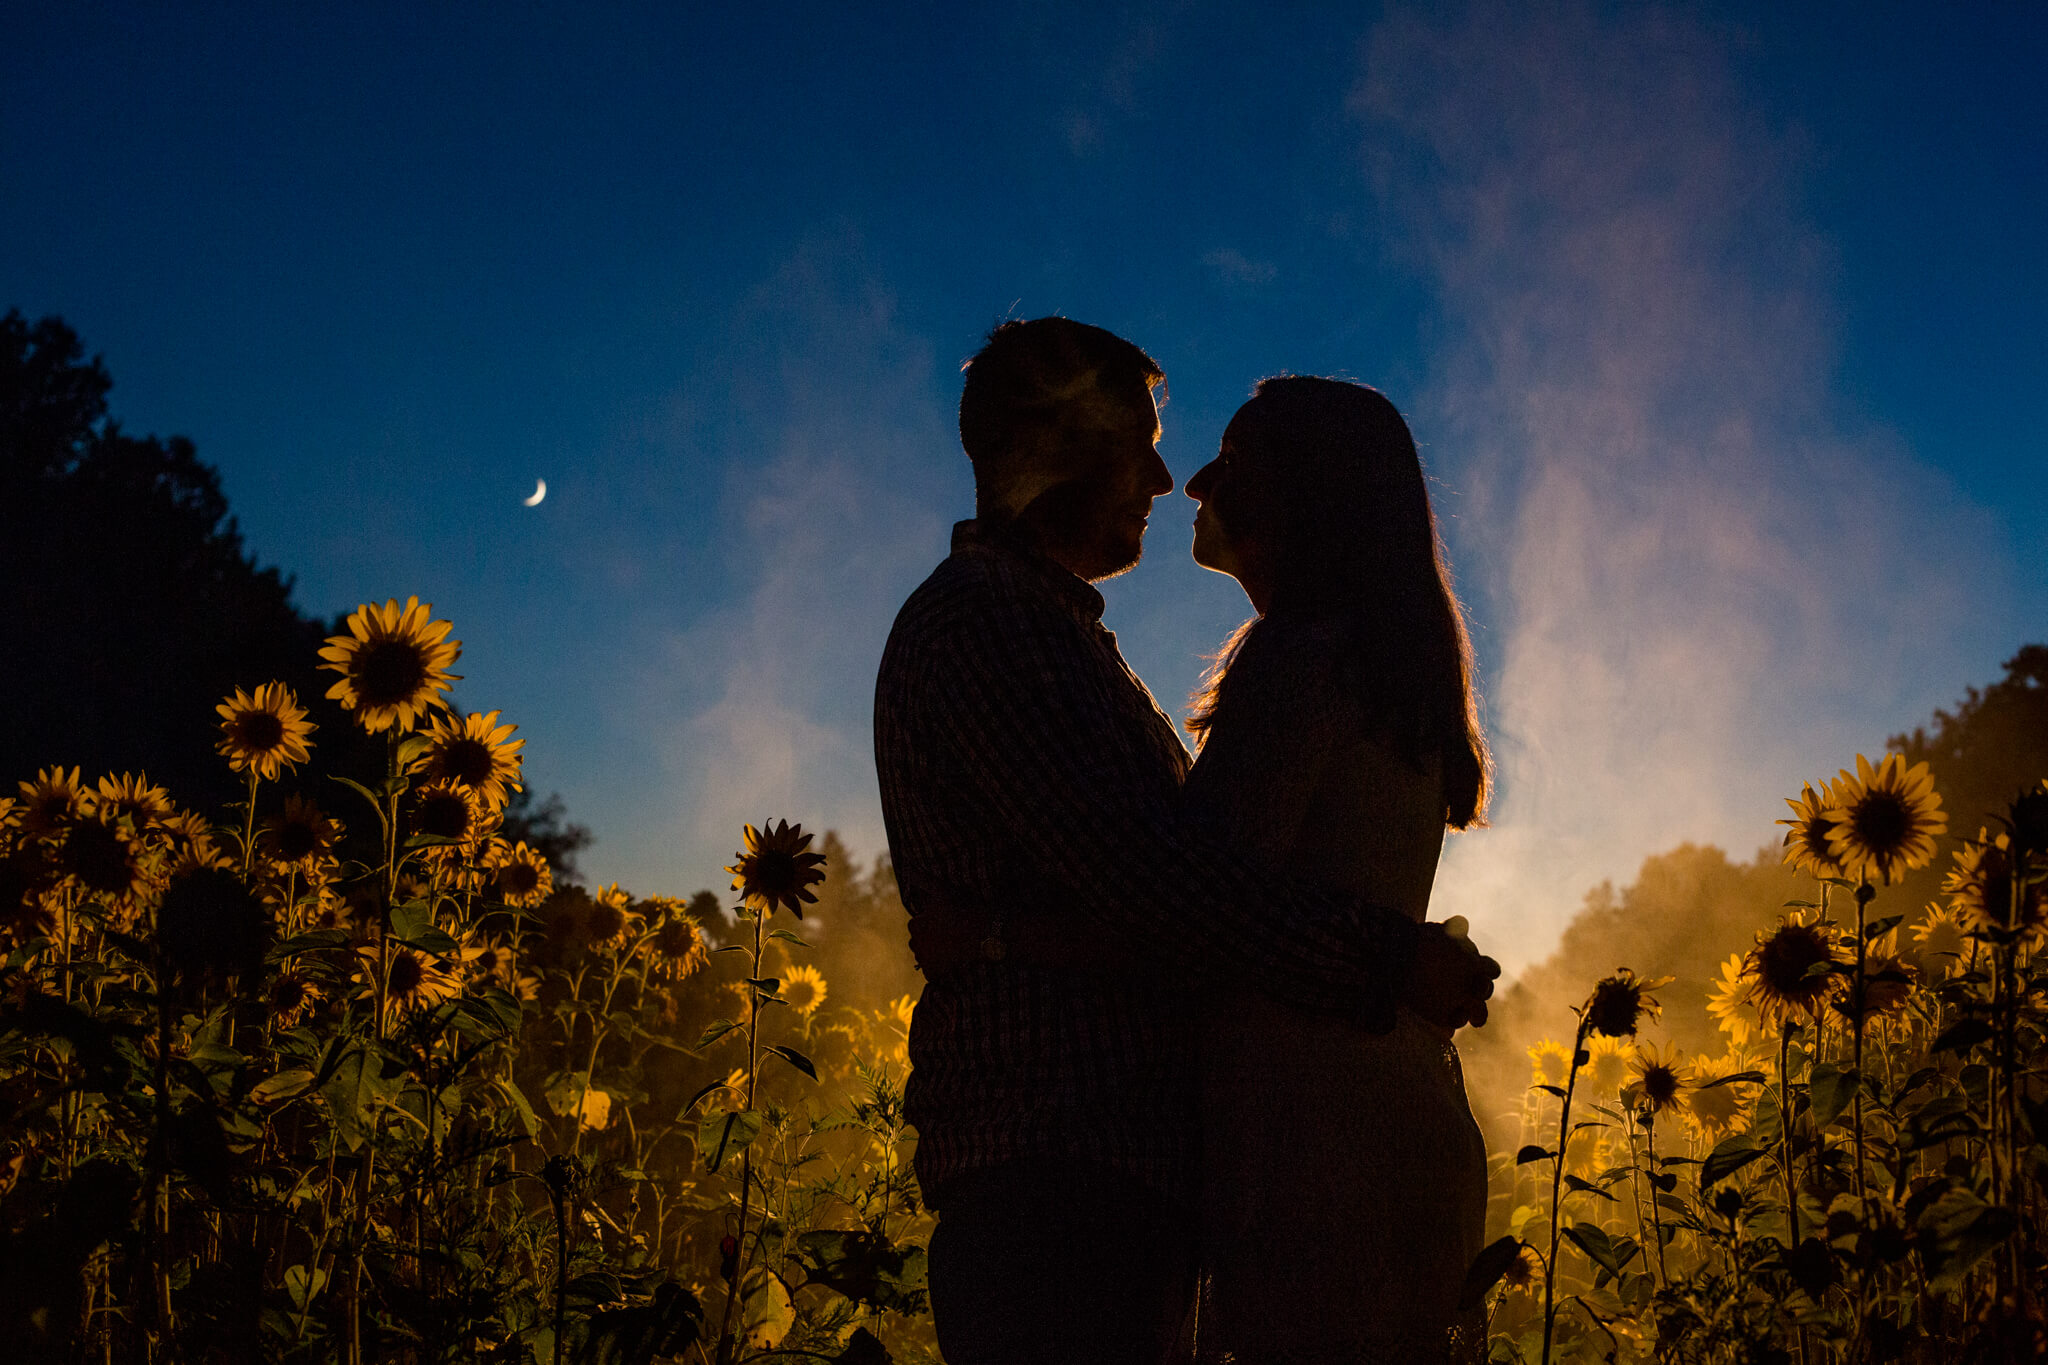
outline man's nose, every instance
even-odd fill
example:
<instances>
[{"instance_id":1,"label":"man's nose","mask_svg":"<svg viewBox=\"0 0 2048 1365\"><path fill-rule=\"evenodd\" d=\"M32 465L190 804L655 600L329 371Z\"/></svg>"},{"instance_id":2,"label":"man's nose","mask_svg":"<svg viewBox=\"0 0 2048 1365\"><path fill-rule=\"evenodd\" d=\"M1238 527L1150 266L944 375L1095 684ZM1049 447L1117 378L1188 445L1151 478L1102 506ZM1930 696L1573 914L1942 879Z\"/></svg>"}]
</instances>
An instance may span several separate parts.
<instances>
[{"instance_id":1,"label":"man's nose","mask_svg":"<svg viewBox=\"0 0 2048 1365\"><path fill-rule=\"evenodd\" d=\"M1149 462L1146 472L1145 492L1151 497L1157 497L1173 491L1174 481L1169 470L1155 448L1149 452Z\"/></svg>"}]
</instances>

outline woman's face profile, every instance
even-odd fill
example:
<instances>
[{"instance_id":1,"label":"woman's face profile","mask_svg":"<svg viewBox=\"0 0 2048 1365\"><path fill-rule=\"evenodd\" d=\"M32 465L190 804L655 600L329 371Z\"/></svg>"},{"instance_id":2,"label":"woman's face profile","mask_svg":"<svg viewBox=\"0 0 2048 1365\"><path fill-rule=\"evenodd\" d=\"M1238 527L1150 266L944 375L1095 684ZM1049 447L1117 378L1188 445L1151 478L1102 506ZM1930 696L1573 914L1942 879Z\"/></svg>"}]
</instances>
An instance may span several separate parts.
<instances>
[{"instance_id":1,"label":"woman's face profile","mask_svg":"<svg viewBox=\"0 0 2048 1365\"><path fill-rule=\"evenodd\" d=\"M1193 559L1203 567L1242 578L1243 538L1250 524L1249 505L1257 496L1252 488L1252 456L1246 441L1247 431L1242 408L1223 434L1217 456L1190 477L1184 491L1199 504L1194 524Z\"/></svg>"}]
</instances>

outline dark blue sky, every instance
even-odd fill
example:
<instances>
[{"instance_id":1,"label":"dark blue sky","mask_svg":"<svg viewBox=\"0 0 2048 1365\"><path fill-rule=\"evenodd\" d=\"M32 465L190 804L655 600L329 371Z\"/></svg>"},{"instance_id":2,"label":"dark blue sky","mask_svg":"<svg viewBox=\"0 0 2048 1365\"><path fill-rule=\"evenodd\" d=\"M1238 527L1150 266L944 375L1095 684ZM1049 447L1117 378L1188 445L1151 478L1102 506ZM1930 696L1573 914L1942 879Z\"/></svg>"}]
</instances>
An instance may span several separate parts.
<instances>
[{"instance_id":1,"label":"dark blue sky","mask_svg":"<svg viewBox=\"0 0 2048 1365\"><path fill-rule=\"evenodd\" d=\"M1257 376L1282 369L1343 373L1383 386L1415 421L1473 613L1505 778L1497 828L1455 851L1445 893L1494 925L1517 956L1540 950L1582 887L1683 836L1761 844L1785 783L1848 763L2048 631L2048 496L2041 397L2048 389L2048 100L2036 70L2048 22L2033 6L1938 15L1863 5L1488 10L1035 7L787 7L771 21L667 6L78 6L14 7L0 55L0 306L63 314L110 365L116 412L131 429L188 434L220 469L255 553L297 575L301 605L323 614L417 591L465 640L463 700L523 724L531 775L599 831L589 869L653 892L711 885L741 820L773 814L844 828L864 853L879 847L865 730L870 674L895 603L936 560L971 491L950 429L959 363L998 317L1064 312L1131 335L1168 369L1165 456L1185 478ZM1147 563L1111 588L1111 625L1169 706L1244 607L1233 586L1184 560L1189 503L1159 503ZM1649 786L1659 818L1605 819L1616 794Z\"/></svg>"}]
</instances>

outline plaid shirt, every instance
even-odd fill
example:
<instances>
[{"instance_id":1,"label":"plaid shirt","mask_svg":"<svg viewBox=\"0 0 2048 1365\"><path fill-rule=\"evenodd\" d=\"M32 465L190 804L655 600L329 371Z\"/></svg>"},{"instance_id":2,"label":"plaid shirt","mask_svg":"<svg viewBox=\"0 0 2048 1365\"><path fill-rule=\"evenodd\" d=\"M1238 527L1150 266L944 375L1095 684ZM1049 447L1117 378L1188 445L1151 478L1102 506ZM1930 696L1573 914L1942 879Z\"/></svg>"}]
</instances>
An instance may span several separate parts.
<instances>
[{"instance_id":1,"label":"plaid shirt","mask_svg":"<svg viewBox=\"0 0 2048 1365\"><path fill-rule=\"evenodd\" d=\"M1103 599L1091 586L1019 541L971 520L955 527L952 553L900 609L879 669L874 730L883 812L901 897L911 916L952 905L1029 914L1107 948L1123 968L1092 973L1005 962L976 963L927 982L911 1027L907 1115L919 1132L915 1172L934 1207L953 1176L1023 1158L1053 1156L1091 1158L1178 1198L1191 1192L1196 1156L1195 990L1227 979L1313 1010L1351 1015L1384 1029L1414 950L1416 926L1403 916L1281 881L1186 824L1178 792L1192 762L1173 725L1127 666L1101 619Z\"/></svg>"}]
</instances>

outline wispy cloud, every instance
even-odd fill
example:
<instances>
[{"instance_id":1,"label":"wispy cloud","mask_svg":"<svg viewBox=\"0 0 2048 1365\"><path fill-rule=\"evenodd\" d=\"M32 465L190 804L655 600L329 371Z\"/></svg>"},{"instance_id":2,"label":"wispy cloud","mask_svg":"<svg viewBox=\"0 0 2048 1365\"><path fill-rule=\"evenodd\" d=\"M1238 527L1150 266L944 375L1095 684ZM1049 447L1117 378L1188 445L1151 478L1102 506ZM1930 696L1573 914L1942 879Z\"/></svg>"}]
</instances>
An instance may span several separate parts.
<instances>
[{"instance_id":1,"label":"wispy cloud","mask_svg":"<svg viewBox=\"0 0 2048 1365\"><path fill-rule=\"evenodd\" d=\"M869 715L872 679L894 610L909 590L944 554L946 523L938 510L967 485L929 347L897 324L891 295L868 273L856 235L840 233L814 237L759 288L729 330L734 344L721 376L738 445L728 450L719 497L734 591L721 609L667 631L632 691L665 781L663 808L638 821L634 846L610 851L628 875L649 886L701 885L734 845L741 823L774 816L842 832L850 846L869 856L885 847L873 777Z\"/></svg>"},{"instance_id":2,"label":"wispy cloud","mask_svg":"<svg viewBox=\"0 0 2048 1365\"><path fill-rule=\"evenodd\" d=\"M1258 285L1272 282L1277 276L1277 267L1269 261L1251 259L1235 248L1225 247L1204 253L1201 261L1226 283L1241 285Z\"/></svg>"},{"instance_id":3,"label":"wispy cloud","mask_svg":"<svg viewBox=\"0 0 2048 1365\"><path fill-rule=\"evenodd\" d=\"M1991 520L1894 442L1831 400L1827 247L1797 212L1796 163L1746 104L1723 59L1723 37L1676 12L1475 6L1452 20L1396 15L1374 33L1356 100L1396 247L1435 280L1441 303L1434 389L1414 414L1432 472L1447 485L1448 535L1470 594L1494 629L1479 640L1502 782L1492 830L1456 841L1441 883L1438 913L1465 912L1517 963L1545 952L1587 888L1684 839L1717 840L1743 857L1772 837L1776 798L1956 694L1971 663L2014 643L1998 607L2012 574Z\"/></svg>"}]
</instances>

